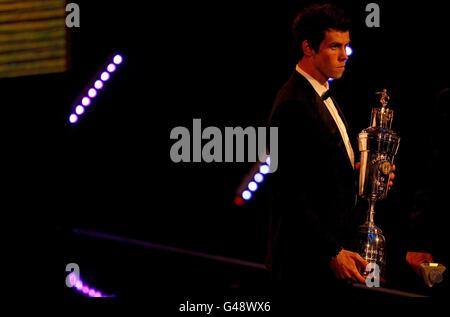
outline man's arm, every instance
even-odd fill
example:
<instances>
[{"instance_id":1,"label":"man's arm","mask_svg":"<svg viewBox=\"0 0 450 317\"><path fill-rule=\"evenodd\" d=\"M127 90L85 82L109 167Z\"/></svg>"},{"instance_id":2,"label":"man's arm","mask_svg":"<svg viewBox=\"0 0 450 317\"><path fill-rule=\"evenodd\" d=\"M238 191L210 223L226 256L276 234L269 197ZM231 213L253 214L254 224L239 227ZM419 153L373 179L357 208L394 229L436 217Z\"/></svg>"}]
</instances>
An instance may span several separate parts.
<instances>
[{"instance_id":1,"label":"man's arm","mask_svg":"<svg viewBox=\"0 0 450 317\"><path fill-rule=\"evenodd\" d=\"M335 275L338 279L350 281L355 282L365 283L365 279L360 273L365 269L368 264L369 263L365 260L357 253L343 249L342 249L337 256L333 258L330 262L330 266L333 271Z\"/></svg>"}]
</instances>

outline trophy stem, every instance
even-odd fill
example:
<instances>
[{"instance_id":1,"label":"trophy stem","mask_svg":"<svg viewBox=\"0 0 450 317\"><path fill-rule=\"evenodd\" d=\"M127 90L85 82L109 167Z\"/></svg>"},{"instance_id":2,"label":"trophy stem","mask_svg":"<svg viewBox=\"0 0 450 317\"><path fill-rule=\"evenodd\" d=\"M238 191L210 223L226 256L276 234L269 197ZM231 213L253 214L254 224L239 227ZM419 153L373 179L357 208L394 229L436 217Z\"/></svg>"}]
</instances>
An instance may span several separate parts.
<instances>
[{"instance_id":1,"label":"trophy stem","mask_svg":"<svg viewBox=\"0 0 450 317\"><path fill-rule=\"evenodd\" d=\"M376 200L374 199L368 199L369 203L369 210L367 214L367 220L366 220L369 224L369 225L373 226L374 225L375 207Z\"/></svg>"},{"instance_id":2,"label":"trophy stem","mask_svg":"<svg viewBox=\"0 0 450 317\"><path fill-rule=\"evenodd\" d=\"M383 233L381 229L375 225L374 221L375 213L375 206L377 199L374 197L369 197L368 201L369 207L367 213L366 224L359 226L359 247L360 245L359 253L364 259L370 263L374 263L378 265L379 269L380 276L384 276L385 266L386 262L385 255L385 239ZM366 274L368 272L363 272Z\"/></svg>"}]
</instances>

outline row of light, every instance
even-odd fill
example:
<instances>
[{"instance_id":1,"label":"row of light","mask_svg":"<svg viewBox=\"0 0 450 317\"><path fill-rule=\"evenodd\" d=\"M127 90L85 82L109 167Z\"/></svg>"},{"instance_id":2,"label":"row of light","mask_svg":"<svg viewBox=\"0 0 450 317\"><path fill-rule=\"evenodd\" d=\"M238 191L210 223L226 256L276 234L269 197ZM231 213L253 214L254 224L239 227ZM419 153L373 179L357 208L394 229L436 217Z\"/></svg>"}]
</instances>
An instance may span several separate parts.
<instances>
[{"instance_id":1,"label":"row of light","mask_svg":"<svg viewBox=\"0 0 450 317\"><path fill-rule=\"evenodd\" d=\"M98 96L99 91L104 88L105 83L110 79L112 74L116 71L117 67L123 62L123 57L118 54L113 57L111 62L101 71L99 76L96 79L92 87L86 89L88 94L83 96L75 103L75 107L69 117L69 123L75 124L79 119L86 111L86 108L90 106L94 98Z\"/></svg>"},{"instance_id":2,"label":"row of light","mask_svg":"<svg viewBox=\"0 0 450 317\"><path fill-rule=\"evenodd\" d=\"M74 272L69 275L69 279L70 283L75 290L84 295L90 297L112 297L103 294L99 291L91 287L90 287L79 278L78 277L78 280Z\"/></svg>"},{"instance_id":3,"label":"row of light","mask_svg":"<svg viewBox=\"0 0 450 317\"><path fill-rule=\"evenodd\" d=\"M235 198L234 203L240 206L243 205L245 201L249 201L253 196L253 194L257 191L260 184L264 181L265 177L270 171L270 157L266 157L265 163L261 164L254 175L250 179L245 190L243 190L241 194Z\"/></svg>"}]
</instances>

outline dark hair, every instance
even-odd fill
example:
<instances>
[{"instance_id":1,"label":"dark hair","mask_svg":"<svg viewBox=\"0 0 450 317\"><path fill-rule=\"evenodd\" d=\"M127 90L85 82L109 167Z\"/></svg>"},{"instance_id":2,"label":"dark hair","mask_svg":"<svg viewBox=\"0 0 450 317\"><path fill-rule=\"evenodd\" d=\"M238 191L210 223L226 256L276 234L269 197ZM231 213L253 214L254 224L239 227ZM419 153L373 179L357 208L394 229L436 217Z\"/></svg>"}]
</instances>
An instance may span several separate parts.
<instances>
[{"instance_id":1,"label":"dark hair","mask_svg":"<svg viewBox=\"0 0 450 317\"><path fill-rule=\"evenodd\" d=\"M317 52L321 43L325 37L325 30L332 29L344 32L350 30L350 19L345 14L343 10L331 4L314 4L304 8L299 12L294 21L293 26L294 43L296 51L299 51L299 58L303 57L303 51L301 47L303 41L307 40L312 49L313 49Z\"/></svg>"}]
</instances>

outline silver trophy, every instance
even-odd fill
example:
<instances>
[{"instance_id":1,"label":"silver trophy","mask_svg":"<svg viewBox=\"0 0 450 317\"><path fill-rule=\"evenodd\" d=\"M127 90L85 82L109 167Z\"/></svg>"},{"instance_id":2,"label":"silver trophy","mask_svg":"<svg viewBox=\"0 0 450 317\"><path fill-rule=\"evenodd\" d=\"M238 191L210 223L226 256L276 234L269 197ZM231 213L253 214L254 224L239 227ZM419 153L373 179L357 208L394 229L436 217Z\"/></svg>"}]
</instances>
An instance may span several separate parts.
<instances>
[{"instance_id":1,"label":"silver trophy","mask_svg":"<svg viewBox=\"0 0 450 317\"><path fill-rule=\"evenodd\" d=\"M361 131L358 136L358 143L360 154L359 195L368 200L369 208L367 212L367 218L365 223L359 227L359 254L370 263L378 264L380 276L383 277L385 270L386 261L385 248L385 238L381 230L374 224L375 204L377 201L385 198L388 192L389 175L392 170L393 162L399 146L400 138L391 128L393 119L393 110L387 108L389 99L386 89L379 93L381 108L372 108L371 121L371 126Z\"/></svg>"}]
</instances>

